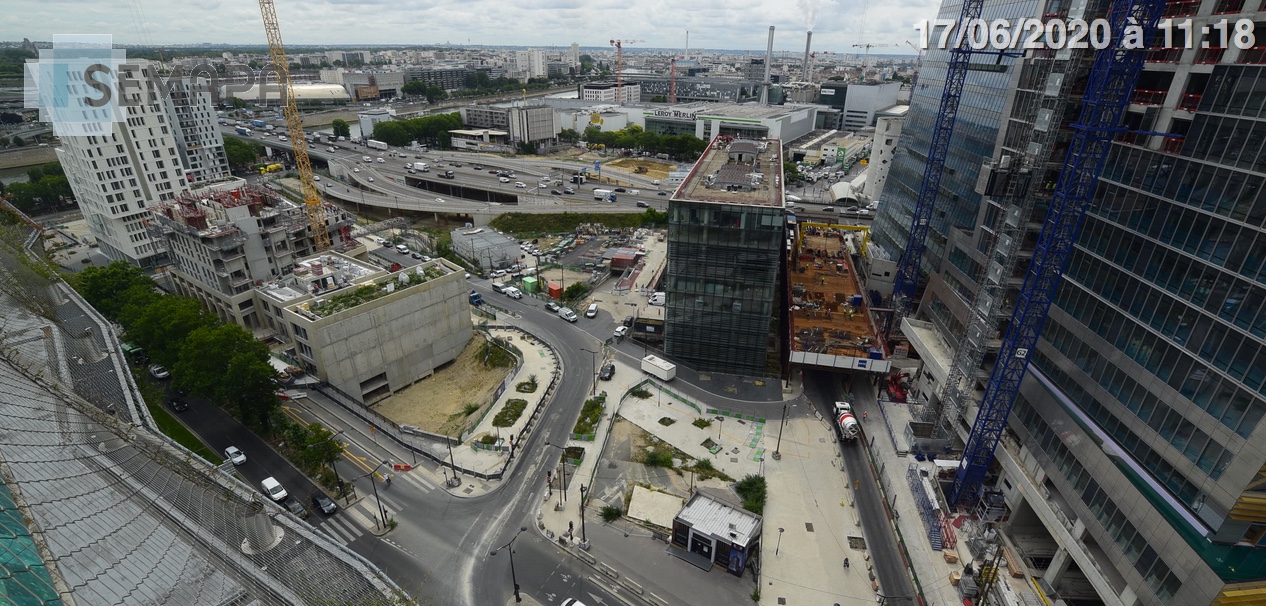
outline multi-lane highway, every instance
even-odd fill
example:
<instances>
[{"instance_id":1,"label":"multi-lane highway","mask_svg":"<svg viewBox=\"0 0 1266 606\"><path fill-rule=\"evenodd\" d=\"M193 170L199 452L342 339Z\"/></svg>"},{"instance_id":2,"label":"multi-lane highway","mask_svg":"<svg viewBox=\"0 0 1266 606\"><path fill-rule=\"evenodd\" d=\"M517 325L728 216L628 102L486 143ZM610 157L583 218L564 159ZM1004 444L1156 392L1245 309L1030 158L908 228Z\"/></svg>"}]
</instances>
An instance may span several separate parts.
<instances>
[{"instance_id":1,"label":"multi-lane highway","mask_svg":"<svg viewBox=\"0 0 1266 606\"><path fill-rule=\"evenodd\" d=\"M581 186L567 182L571 174L589 165L559 160L528 158L510 158L486 154L452 151L420 153L402 148L382 151L344 142L331 153L329 144L310 144L309 153L319 166L322 162L328 166L318 186L326 195L341 202L404 210L477 214L497 214L508 211L535 213L576 212L630 213L646 207L665 210L671 191L653 183L651 178L638 175L607 175L620 179L621 185L599 184L591 181ZM223 127L224 134L257 142L268 147L289 151L292 143L255 132L250 136L239 135L230 127ZM514 202L498 202L455 195L450 191L461 187L515 197ZM611 189L622 187L628 191L616 193L616 203L594 200L593 188ZM410 173L405 163L426 162L431 171ZM496 171L509 171L516 175L505 182L501 181ZM454 179L443 178L444 172L452 170ZM575 194L565 194L566 188L573 188ZM542 184L541 177L549 177L549 182ZM562 179L562 185L553 184Z\"/></svg>"}]
</instances>

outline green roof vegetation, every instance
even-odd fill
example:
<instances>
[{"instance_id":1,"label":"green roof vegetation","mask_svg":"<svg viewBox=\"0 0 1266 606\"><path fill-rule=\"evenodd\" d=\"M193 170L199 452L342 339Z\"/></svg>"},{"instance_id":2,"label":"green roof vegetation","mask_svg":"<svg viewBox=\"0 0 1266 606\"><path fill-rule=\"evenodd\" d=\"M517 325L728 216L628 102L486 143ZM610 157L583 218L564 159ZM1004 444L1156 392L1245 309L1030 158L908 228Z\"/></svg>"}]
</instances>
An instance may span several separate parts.
<instances>
[{"instance_id":1,"label":"green roof vegetation","mask_svg":"<svg viewBox=\"0 0 1266 606\"><path fill-rule=\"evenodd\" d=\"M395 274L389 279L374 284L365 284L348 291L343 291L329 298L312 301L301 306L312 314L322 317L327 317L377 299L396 291L418 285L445 275L444 270L434 263L426 267L421 276L412 271L407 271ZM388 285L394 285L389 292ZM405 278L402 284L401 275Z\"/></svg>"}]
</instances>

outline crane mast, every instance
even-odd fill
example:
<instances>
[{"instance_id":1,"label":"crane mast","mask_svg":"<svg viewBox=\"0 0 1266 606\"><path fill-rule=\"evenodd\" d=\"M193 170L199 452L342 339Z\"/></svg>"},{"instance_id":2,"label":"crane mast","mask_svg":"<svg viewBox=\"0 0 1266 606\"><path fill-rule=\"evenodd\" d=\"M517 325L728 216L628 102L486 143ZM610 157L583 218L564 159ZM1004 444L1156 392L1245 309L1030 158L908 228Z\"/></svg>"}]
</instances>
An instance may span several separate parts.
<instances>
[{"instance_id":1,"label":"crane mast","mask_svg":"<svg viewBox=\"0 0 1266 606\"><path fill-rule=\"evenodd\" d=\"M288 62L285 53L273 0L259 0L260 7L272 61L277 71L283 112L295 159L296 170L299 174L306 212L316 251L328 250L332 245L321 195L315 185L302 122L293 91Z\"/></svg>"}]
</instances>

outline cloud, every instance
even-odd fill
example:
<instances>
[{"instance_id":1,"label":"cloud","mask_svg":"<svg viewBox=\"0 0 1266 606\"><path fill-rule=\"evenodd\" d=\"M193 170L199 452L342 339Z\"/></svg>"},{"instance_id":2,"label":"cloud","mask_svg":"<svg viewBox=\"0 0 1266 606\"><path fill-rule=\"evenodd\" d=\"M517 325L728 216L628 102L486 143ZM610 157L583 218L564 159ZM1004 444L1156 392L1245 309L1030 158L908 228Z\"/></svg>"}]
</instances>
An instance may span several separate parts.
<instances>
[{"instance_id":1,"label":"cloud","mask_svg":"<svg viewBox=\"0 0 1266 606\"><path fill-rule=\"evenodd\" d=\"M283 36L288 46L319 45L350 47L371 44L412 45L435 44L564 47L574 42L587 47L608 47L611 38L646 40L630 49L679 49L685 46L688 29L691 49L764 51L768 26L776 26L775 50L803 52L804 32L812 27L814 49L850 53L854 43L899 43L913 36L914 21L935 18L939 0L902 0L880 6L877 2L847 3L830 0L797 0L793 10L788 3L759 0L693 0L688 10L679 3L665 0L630 3L625 0L520 0L514 3L492 0L275 0ZM67 11L63 0L46 0L9 6L0 22L0 39L50 40L57 33L111 33L120 44L163 44L210 43L261 45L266 42L258 9L253 2L128 0L105 7L105 3L76 4L75 10Z\"/></svg>"}]
</instances>

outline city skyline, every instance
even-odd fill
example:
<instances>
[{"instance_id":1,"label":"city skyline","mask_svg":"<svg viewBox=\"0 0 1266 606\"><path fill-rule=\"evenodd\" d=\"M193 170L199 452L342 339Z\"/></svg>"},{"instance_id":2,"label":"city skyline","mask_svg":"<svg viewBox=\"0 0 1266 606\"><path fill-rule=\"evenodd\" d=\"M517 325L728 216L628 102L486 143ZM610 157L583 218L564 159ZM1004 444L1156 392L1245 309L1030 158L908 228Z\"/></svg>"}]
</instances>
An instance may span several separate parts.
<instances>
[{"instance_id":1,"label":"city skyline","mask_svg":"<svg viewBox=\"0 0 1266 606\"><path fill-rule=\"evenodd\" d=\"M915 39L914 22L934 17L938 3L933 0L906 0L880 9L869 4L848 5L832 0L797 0L794 8L780 3L704 1L684 13L661 0L627 6L607 0L582 4L573 0L538 0L513 7L476 0L451 8L430 0L406 0L390 4L330 0L299 5L279 3L277 11L287 45L480 45L550 47L564 48L574 41L585 47L606 47L610 39L645 40L628 48L685 49L689 35L689 48L764 51L770 24L776 27L774 50L804 53L805 31L813 30L813 49L844 53L863 52L853 44L895 44L888 52L913 52L903 42ZM54 35L96 33L112 34L116 44L134 45L209 44L266 45L258 7L255 3L163 4L133 0L127 10L86 4L67 12L65 2L39 3L19 2L0 23L0 40L51 40ZM620 23L597 31L597 24ZM470 14L482 15L478 22L469 21ZM872 53L883 54L885 49L872 49Z\"/></svg>"}]
</instances>

